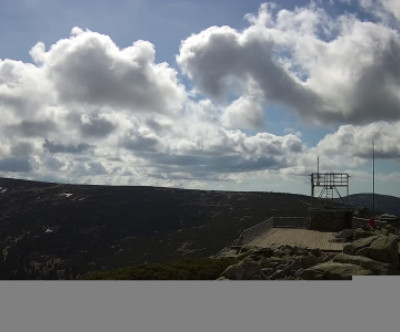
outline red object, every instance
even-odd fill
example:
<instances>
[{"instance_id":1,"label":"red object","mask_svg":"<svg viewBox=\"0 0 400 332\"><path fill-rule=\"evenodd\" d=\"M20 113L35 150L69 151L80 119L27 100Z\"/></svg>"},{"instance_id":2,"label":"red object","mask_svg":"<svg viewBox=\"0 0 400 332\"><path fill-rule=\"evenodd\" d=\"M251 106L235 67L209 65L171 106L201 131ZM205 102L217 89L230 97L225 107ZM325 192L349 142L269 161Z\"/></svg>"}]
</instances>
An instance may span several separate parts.
<instances>
[{"instance_id":1,"label":"red object","mask_svg":"<svg viewBox=\"0 0 400 332\"><path fill-rule=\"evenodd\" d=\"M374 218L370 218L369 222L369 226L374 229L375 227L376 229L376 224Z\"/></svg>"}]
</instances>

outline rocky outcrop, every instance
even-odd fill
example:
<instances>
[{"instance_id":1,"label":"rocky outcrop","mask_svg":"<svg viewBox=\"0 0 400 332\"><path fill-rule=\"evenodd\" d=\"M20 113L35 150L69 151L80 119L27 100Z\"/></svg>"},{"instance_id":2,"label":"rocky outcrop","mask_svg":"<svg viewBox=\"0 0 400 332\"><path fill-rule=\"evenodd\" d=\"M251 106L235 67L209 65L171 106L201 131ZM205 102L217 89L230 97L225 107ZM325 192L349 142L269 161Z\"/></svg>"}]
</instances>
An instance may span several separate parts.
<instances>
[{"instance_id":1,"label":"rocky outcrop","mask_svg":"<svg viewBox=\"0 0 400 332\"><path fill-rule=\"evenodd\" d=\"M398 248L398 244L400 237L391 234L388 236L378 236L371 244L367 253L367 257L369 257L374 260L381 262L390 263L396 270L399 265Z\"/></svg>"},{"instance_id":2,"label":"rocky outcrop","mask_svg":"<svg viewBox=\"0 0 400 332\"><path fill-rule=\"evenodd\" d=\"M372 236L364 238L360 238L345 246L344 245L343 251L344 253L352 255L357 253L362 248L370 246L373 241L378 237L376 236Z\"/></svg>"},{"instance_id":3,"label":"rocky outcrop","mask_svg":"<svg viewBox=\"0 0 400 332\"><path fill-rule=\"evenodd\" d=\"M364 269L372 271L375 274L386 274L389 272L390 268L390 264L384 263L365 257L361 256L349 255L342 253L341 253L337 255L332 259L333 262L344 263L354 264L359 266Z\"/></svg>"},{"instance_id":4,"label":"rocky outcrop","mask_svg":"<svg viewBox=\"0 0 400 332\"><path fill-rule=\"evenodd\" d=\"M374 273L372 271L363 268L358 265L349 263L342 263L330 261L323 263L319 264L298 273L298 277L305 280L316 280L320 279L325 280L351 280L353 275L371 275Z\"/></svg>"},{"instance_id":5,"label":"rocky outcrop","mask_svg":"<svg viewBox=\"0 0 400 332\"><path fill-rule=\"evenodd\" d=\"M337 253L324 252L319 249L311 249L297 247L283 246L265 248L247 247L242 248L235 258L240 258L240 262L227 268L221 275L220 279L243 280L350 280L353 276L364 275L375 275L400 274L399 266L400 260L400 232L391 226L387 226L380 230L372 231L357 229L352 232L352 237L354 241L344 246L343 252ZM339 234L338 238L348 238L350 233L346 231Z\"/></svg>"},{"instance_id":6,"label":"rocky outcrop","mask_svg":"<svg viewBox=\"0 0 400 332\"><path fill-rule=\"evenodd\" d=\"M263 248L253 248L245 247L238 253L237 258L242 259L239 263L229 266L221 275L219 279L242 280L271 280L296 279L295 275L298 270L303 270L321 262L326 255L318 249L309 250L305 248L286 246Z\"/></svg>"}]
</instances>

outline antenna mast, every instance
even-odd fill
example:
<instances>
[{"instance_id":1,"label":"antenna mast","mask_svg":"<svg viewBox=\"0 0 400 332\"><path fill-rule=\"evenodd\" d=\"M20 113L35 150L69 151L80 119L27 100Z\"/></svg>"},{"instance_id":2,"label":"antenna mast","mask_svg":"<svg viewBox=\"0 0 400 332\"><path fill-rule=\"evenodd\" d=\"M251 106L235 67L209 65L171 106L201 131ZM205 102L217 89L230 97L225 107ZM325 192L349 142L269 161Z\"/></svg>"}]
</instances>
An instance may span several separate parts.
<instances>
[{"instance_id":1,"label":"antenna mast","mask_svg":"<svg viewBox=\"0 0 400 332\"><path fill-rule=\"evenodd\" d=\"M374 186L375 188L374 183L374 172L375 174L374 169L374 141L372 141L372 154L373 160L372 158L373 164L373 170L372 168L373 176L373 188L372 203L372 207L373 213L375 216L375 191Z\"/></svg>"}]
</instances>

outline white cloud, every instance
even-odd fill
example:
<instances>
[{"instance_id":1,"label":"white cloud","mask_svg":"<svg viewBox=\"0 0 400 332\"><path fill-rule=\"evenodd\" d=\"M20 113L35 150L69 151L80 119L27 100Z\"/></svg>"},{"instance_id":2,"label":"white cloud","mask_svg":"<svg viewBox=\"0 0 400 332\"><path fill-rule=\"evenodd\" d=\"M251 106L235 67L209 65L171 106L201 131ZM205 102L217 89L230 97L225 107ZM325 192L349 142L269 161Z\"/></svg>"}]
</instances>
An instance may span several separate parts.
<instances>
[{"instance_id":1,"label":"white cloud","mask_svg":"<svg viewBox=\"0 0 400 332\"><path fill-rule=\"evenodd\" d=\"M212 27L191 36L182 42L177 60L183 70L197 85L202 92L213 97L229 96L231 85L241 86L243 91L248 91L250 82L262 91L265 103L279 103L292 109L304 120L339 122L364 123L379 120L391 120L400 118L400 83L398 72L400 72L400 39L398 31L382 24L370 22L362 22L350 15L343 15L335 19L331 18L321 9L313 5L307 8L298 8L293 11L281 10L275 13L272 7L264 5L260 9L258 16L247 15L251 25L243 31L238 31L229 27Z\"/></svg>"},{"instance_id":2,"label":"white cloud","mask_svg":"<svg viewBox=\"0 0 400 332\"><path fill-rule=\"evenodd\" d=\"M3 175L22 174L26 177L72 182L113 183L127 183L136 184L197 183L198 179L220 181L235 181L246 177L245 172L293 166L304 144L295 134L279 136L261 132L252 136L236 128L261 128L263 124L262 103L262 92L254 90L247 81L248 93L226 106L222 106L209 99L187 99L187 92L178 79L177 72L166 64L155 64L153 45L145 41L137 41L127 48L119 49L109 36L74 27L69 38L60 40L46 50L44 43L37 43L30 52L35 64L6 60L0 62L0 109L5 116L1 122L0 167Z\"/></svg>"},{"instance_id":3,"label":"white cloud","mask_svg":"<svg viewBox=\"0 0 400 332\"><path fill-rule=\"evenodd\" d=\"M355 169L368 160L371 140L375 140L377 156L397 160L400 155L398 144L400 128L400 38L397 30L381 22L363 22L351 15L332 18L315 4L292 10L279 10L272 4L261 5L258 15L246 15L250 27L240 31L228 26L213 26L189 37L183 41L176 59L182 73L192 80L195 88L189 93L179 80L178 71L165 63L155 63L155 46L146 41L137 41L127 48L120 49L109 36L75 27L69 37L58 41L47 49L43 43L37 43L30 51L34 64L0 59L0 171L3 176L21 174L25 177L71 182L154 185L197 186L208 181L258 182L258 175L279 187L283 179L299 174L303 178L314 170L317 153L332 170ZM302 140L302 134L288 122L283 136L264 132L264 111L279 103L308 123L328 122L342 125L333 133L323 138L317 146L307 146Z\"/></svg>"},{"instance_id":4,"label":"white cloud","mask_svg":"<svg viewBox=\"0 0 400 332\"><path fill-rule=\"evenodd\" d=\"M359 3L362 9L363 9L370 14L378 18L384 24L390 25L399 26L400 16L400 3L396 0L359 0Z\"/></svg>"},{"instance_id":5,"label":"white cloud","mask_svg":"<svg viewBox=\"0 0 400 332\"><path fill-rule=\"evenodd\" d=\"M372 141L374 141L376 156L379 158L400 160L400 147L398 143L400 139L400 122L386 123L388 122L378 122L362 126L346 125L340 126L338 130L332 134L328 134L324 139L320 141L317 147L320 151L331 154L348 155L346 156L370 159L372 155Z\"/></svg>"},{"instance_id":6,"label":"white cloud","mask_svg":"<svg viewBox=\"0 0 400 332\"><path fill-rule=\"evenodd\" d=\"M260 129L264 129L264 122L262 102L259 95L254 94L250 95L246 94L241 96L226 107L222 116L221 121L226 127L247 129L249 128Z\"/></svg>"},{"instance_id":7,"label":"white cloud","mask_svg":"<svg viewBox=\"0 0 400 332\"><path fill-rule=\"evenodd\" d=\"M382 0L383 7L390 13L391 13L395 16L397 20L400 20L400 2L397 0Z\"/></svg>"},{"instance_id":8,"label":"white cloud","mask_svg":"<svg viewBox=\"0 0 400 332\"><path fill-rule=\"evenodd\" d=\"M120 50L108 36L94 32L80 30L74 27L70 38L60 40L46 52L42 44L37 44L31 52L33 59L43 66L44 70L55 87L59 100L69 105L80 104L101 107L105 106L116 107L130 111L137 112L145 111L161 113L176 112L181 108L185 98L185 91L183 86L177 82L177 72L165 63L154 64L155 54L154 46L149 42L140 40L135 42L131 46Z\"/></svg>"}]
</instances>

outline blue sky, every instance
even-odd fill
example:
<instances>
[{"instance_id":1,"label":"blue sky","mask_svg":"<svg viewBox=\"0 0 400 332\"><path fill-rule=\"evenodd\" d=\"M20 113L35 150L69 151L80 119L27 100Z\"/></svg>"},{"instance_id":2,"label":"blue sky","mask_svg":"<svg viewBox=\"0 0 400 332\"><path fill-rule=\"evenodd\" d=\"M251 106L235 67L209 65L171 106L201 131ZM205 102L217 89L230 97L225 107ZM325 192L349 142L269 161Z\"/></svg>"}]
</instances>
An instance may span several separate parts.
<instances>
[{"instance_id":1,"label":"blue sky","mask_svg":"<svg viewBox=\"0 0 400 332\"><path fill-rule=\"evenodd\" d=\"M77 183L168 186L204 189L253 190L310 193L309 174L316 170L316 159L320 157L321 171L348 172L351 176L351 193L371 191L372 139L376 148L376 192L399 196L400 121L400 4L394 0L279 1L275 4L249 0L197 1L122 1L1 0L0 15L0 143L0 176Z\"/></svg>"}]
</instances>

